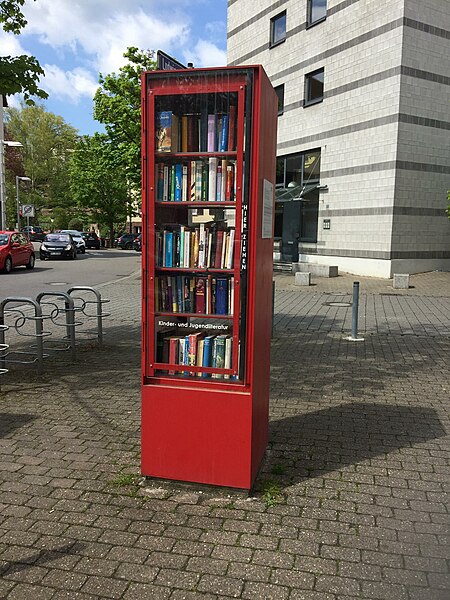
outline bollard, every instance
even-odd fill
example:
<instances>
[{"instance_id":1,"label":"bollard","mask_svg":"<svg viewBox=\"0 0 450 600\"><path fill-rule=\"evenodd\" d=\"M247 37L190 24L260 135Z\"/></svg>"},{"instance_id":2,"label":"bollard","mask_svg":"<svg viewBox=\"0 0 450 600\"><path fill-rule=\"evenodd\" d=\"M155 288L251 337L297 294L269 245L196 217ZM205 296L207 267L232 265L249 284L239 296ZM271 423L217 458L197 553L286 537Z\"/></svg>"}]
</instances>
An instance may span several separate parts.
<instances>
[{"instance_id":1,"label":"bollard","mask_svg":"<svg viewBox=\"0 0 450 600\"><path fill-rule=\"evenodd\" d=\"M353 292L352 315L352 338L357 340L358 328L358 322L359 300L359 282L353 282Z\"/></svg>"},{"instance_id":2,"label":"bollard","mask_svg":"<svg viewBox=\"0 0 450 600\"><path fill-rule=\"evenodd\" d=\"M345 338L346 340L351 341L364 341L364 338L358 336L358 322L359 300L359 282L354 282L353 285L352 313L352 330L351 335Z\"/></svg>"}]
</instances>

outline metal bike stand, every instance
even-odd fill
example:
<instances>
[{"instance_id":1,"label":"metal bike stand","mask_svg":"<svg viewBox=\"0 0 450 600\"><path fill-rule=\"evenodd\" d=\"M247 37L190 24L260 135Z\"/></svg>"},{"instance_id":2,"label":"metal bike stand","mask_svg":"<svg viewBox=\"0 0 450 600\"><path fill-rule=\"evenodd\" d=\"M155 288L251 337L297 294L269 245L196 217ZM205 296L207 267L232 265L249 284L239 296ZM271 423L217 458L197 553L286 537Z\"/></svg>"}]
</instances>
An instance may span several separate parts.
<instances>
[{"instance_id":1,"label":"metal bike stand","mask_svg":"<svg viewBox=\"0 0 450 600\"><path fill-rule=\"evenodd\" d=\"M5 365L6 355L7 354L5 354L9 347L9 344L4 343L0 343L0 375L7 374L8 370ZM8 326L4 325L0 325L0 330L3 334L3 342L4 340L4 332L8 330L9 328Z\"/></svg>"},{"instance_id":2,"label":"metal bike stand","mask_svg":"<svg viewBox=\"0 0 450 600\"><path fill-rule=\"evenodd\" d=\"M97 290L89 286L74 286L67 291L68 296L72 294L72 292L83 291L92 292L95 296L97 300L86 300L83 298L75 295L74 298L82 301L82 306L74 309L76 310L80 310L84 315L90 319L95 318L97 319L97 338L99 346L103 345L103 339L102 318L110 315L110 313L102 313L102 304L109 302L109 300L102 300L100 292ZM87 304L96 304L96 315L91 315L85 311Z\"/></svg>"},{"instance_id":3,"label":"metal bike stand","mask_svg":"<svg viewBox=\"0 0 450 600\"><path fill-rule=\"evenodd\" d=\"M59 306L55 303L49 302L42 302L43 298L48 296L55 297L64 298L65 304L64 310L66 317L65 327L66 327L67 338L71 352L72 358L76 358L75 337L75 327L81 324L81 322L75 322L75 316L74 299L68 294L64 292L48 291L50 292L41 292L36 298L37 303L42 307L42 305L50 305L54 307L49 316L53 324L59 327L64 326L59 323L56 320L61 310ZM55 347L50 350L57 351L62 351L68 348L57 348Z\"/></svg>"},{"instance_id":4,"label":"metal bike stand","mask_svg":"<svg viewBox=\"0 0 450 600\"><path fill-rule=\"evenodd\" d=\"M37 368L40 373L42 369L44 355L43 348L43 339L44 335L43 328L43 318L41 306L34 299L23 297L8 297L0 302L0 346L5 345L5 330L1 327L5 325L5 306L10 303L15 303L31 305L34 309L34 316L26 316L18 307L9 312L17 312L22 316L16 320L15 327L18 334L27 337L35 337L36 341L36 359L29 361L23 361L8 359L8 363L31 364L37 361ZM24 325L27 320L35 321L35 331L34 335L20 333L19 329ZM6 361L9 352L4 352L1 361ZM15 352L18 354L30 355L33 353L27 352Z\"/></svg>"}]
</instances>

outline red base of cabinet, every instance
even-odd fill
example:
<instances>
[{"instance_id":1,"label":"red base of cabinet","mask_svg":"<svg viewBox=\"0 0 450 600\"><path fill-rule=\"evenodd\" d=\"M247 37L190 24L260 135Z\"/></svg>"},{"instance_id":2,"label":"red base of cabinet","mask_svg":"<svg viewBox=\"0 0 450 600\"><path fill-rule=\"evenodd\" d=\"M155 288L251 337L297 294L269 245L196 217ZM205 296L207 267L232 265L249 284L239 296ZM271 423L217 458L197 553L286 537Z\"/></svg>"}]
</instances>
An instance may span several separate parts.
<instances>
[{"instance_id":1,"label":"red base of cabinet","mask_svg":"<svg viewBox=\"0 0 450 600\"><path fill-rule=\"evenodd\" d=\"M259 446L252 445L253 420L252 399L250 392L236 392L229 390L215 390L199 388L185 388L172 385L144 385L142 392L142 459L141 472L145 476L251 490L263 457L267 442L267 430L258 432ZM260 423L259 428L265 425Z\"/></svg>"}]
</instances>

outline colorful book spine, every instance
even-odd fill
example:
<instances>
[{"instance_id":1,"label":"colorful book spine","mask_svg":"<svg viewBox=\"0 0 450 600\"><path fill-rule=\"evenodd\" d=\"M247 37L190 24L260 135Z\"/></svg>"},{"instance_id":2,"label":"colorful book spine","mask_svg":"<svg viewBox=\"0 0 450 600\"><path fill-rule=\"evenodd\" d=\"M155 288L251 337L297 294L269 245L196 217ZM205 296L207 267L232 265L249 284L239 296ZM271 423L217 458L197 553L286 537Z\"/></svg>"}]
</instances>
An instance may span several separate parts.
<instances>
[{"instance_id":1,"label":"colorful book spine","mask_svg":"<svg viewBox=\"0 0 450 600\"><path fill-rule=\"evenodd\" d=\"M216 282L215 303L215 314L224 315L228 314L228 278L217 278Z\"/></svg>"},{"instance_id":2,"label":"colorful book spine","mask_svg":"<svg viewBox=\"0 0 450 600\"><path fill-rule=\"evenodd\" d=\"M196 280L195 299L195 303L196 313L201 314L205 314L206 310L206 298L205 281L205 277L198 277Z\"/></svg>"},{"instance_id":3,"label":"colorful book spine","mask_svg":"<svg viewBox=\"0 0 450 600\"><path fill-rule=\"evenodd\" d=\"M156 113L156 152L172 152L172 137L174 122L172 111L164 111Z\"/></svg>"},{"instance_id":4,"label":"colorful book spine","mask_svg":"<svg viewBox=\"0 0 450 600\"><path fill-rule=\"evenodd\" d=\"M203 354L202 367L211 367L212 352L212 348L213 336L206 336L204 340L203 350ZM209 378L211 374L207 373L203 373L201 378Z\"/></svg>"},{"instance_id":5,"label":"colorful book spine","mask_svg":"<svg viewBox=\"0 0 450 600\"><path fill-rule=\"evenodd\" d=\"M173 267L173 232L165 231L164 234L165 248L164 263L164 267Z\"/></svg>"},{"instance_id":6,"label":"colorful book spine","mask_svg":"<svg viewBox=\"0 0 450 600\"><path fill-rule=\"evenodd\" d=\"M217 158L213 157L210 157L208 167L209 167L208 172L208 201L215 201L216 199L217 172L218 162Z\"/></svg>"},{"instance_id":7,"label":"colorful book spine","mask_svg":"<svg viewBox=\"0 0 450 600\"><path fill-rule=\"evenodd\" d=\"M236 131L236 123L237 107L231 104L229 113L228 136L228 151L235 151L236 137L235 138Z\"/></svg>"},{"instance_id":8,"label":"colorful book spine","mask_svg":"<svg viewBox=\"0 0 450 600\"><path fill-rule=\"evenodd\" d=\"M196 161L191 161L190 164L190 180L189 184L190 194L190 198L189 196L190 201L195 201L196 199Z\"/></svg>"},{"instance_id":9,"label":"colorful book spine","mask_svg":"<svg viewBox=\"0 0 450 600\"><path fill-rule=\"evenodd\" d=\"M229 335L225 339L225 352L224 367L225 369L229 369L231 368L232 346L232 339ZM224 375L224 379L229 379L231 375L225 374Z\"/></svg>"},{"instance_id":10,"label":"colorful book spine","mask_svg":"<svg viewBox=\"0 0 450 600\"><path fill-rule=\"evenodd\" d=\"M188 179L188 165L183 163L182 168L182 201L187 201L188 199L188 188L189 184Z\"/></svg>"},{"instance_id":11,"label":"colorful book spine","mask_svg":"<svg viewBox=\"0 0 450 600\"><path fill-rule=\"evenodd\" d=\"M216 141L216 136L217 114L208 114L207 137L207 152L214 152L217 150Z\"/></svg>"},{"instance_id":12,"label":"colorful book spine","mask_svg":"<svg viewBox=\"0 0 450 600\"><path fill-rule=\"evenodd\" d=\"M182 166L179 162L178 164L174 165L175 169L174 195L173 197L174 201L178 202L182 200Z\"/></svg>"},{"instance_id":13,"label":"colorful book spine","mask_svg":"<svg viewBox=\"0 0 450 600\"><path fill-rule=\"evenodd\" d=\"M229 120L229 116L225 114L222 116L221 127L220 137L219 150L221 152L226 152L228 149L228 138Z\"/></svg>"}]
</instances>

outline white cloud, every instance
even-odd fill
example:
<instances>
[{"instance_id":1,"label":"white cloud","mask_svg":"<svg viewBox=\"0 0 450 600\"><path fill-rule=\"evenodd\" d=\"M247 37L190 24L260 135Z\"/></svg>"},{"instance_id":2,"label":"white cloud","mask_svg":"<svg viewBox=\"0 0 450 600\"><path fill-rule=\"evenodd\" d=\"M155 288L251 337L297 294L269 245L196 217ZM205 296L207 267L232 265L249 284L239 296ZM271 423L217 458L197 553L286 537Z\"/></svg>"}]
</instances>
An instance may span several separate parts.
<instances>
[{"instance_id":1,"label":"white cloud","mask_svg":"<svg viewBox=\"0 0 450 600\"><path fill-rule=\"evenodd\" d=\"M91 99L98 87L98 83L91 73L84 69L80 68L76 68L71 71L64 71L56 65L46 65L43 66L45 72L45 76L41 81L42 87L51 95L55 98L61 99L76 104L84 97Z\"/></svg>"},{"instance_id":2,"label":"white cloud","mask_svg":"<svg viewBox=\"0 0 450 600\"><path fill-rule=\"evenodd\" d=\"M86 53L85 66L90 67L97 72L108 73L115 71L126 62L122 53L130 46L141 48L170 48L185 43L189 32L189 27L185 16L177 15L176 11L172 11L170 20L142 11L142 3L137 0L129 0L125 3L121 0L70 0L41 0L36 3L26 3L26 14L28 25L24 31L25 35L37 35L41 42L58 50L68 51L78 55L82 52Z\"/></svg>"},{"instance_id":3,"label":"white cloud","mask_svg":"<svg viewBox=\"0 0 450 600\"><path fill-rule=\"evenodd\" d=\"M5 33L0 30L0 52L2 56L8 56L29 55L30 53L23 48L20 43L18 37L12 34Z\"/></svg>"},{"instance_id":4,"label":"white cloud","mask_svg":"<svg viewBox=\"0 0 450 600\"><path fill-rule=\"evenodd\" d=\"M193 62L195 67L224 66L226 66L226 52L220 49L214 43L204 40L199 40L192 51L185 51L186 62Z\"/></svg>"}]
</instances>

